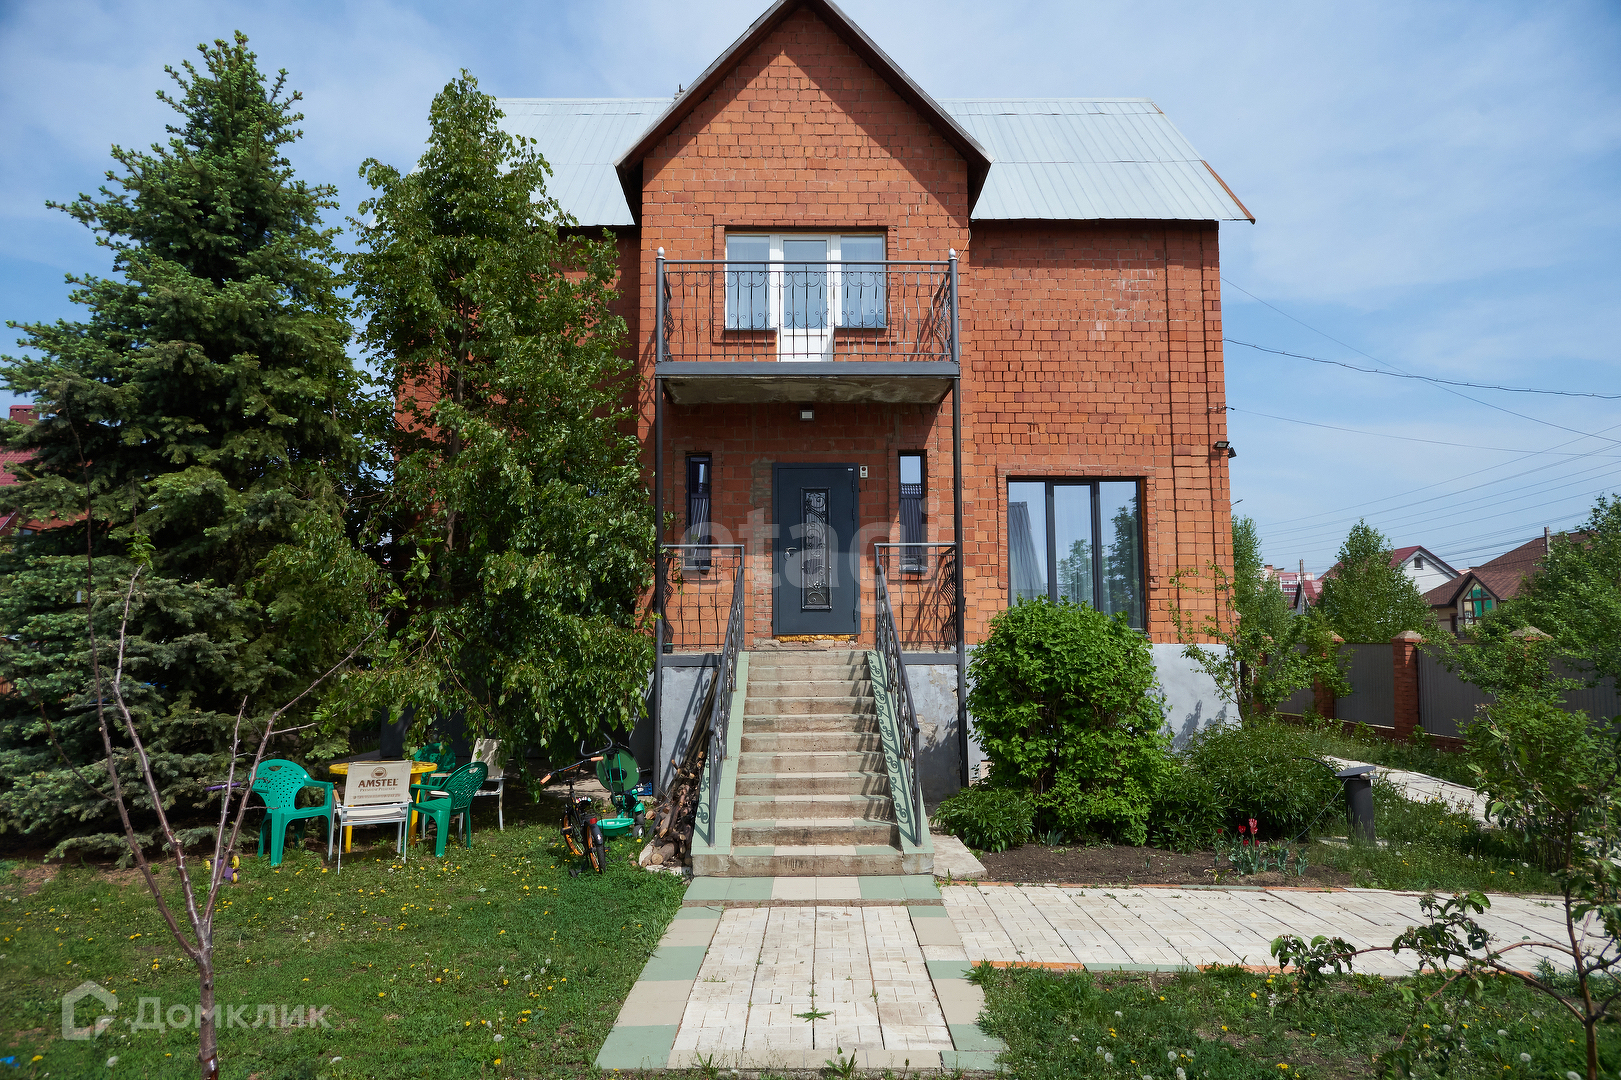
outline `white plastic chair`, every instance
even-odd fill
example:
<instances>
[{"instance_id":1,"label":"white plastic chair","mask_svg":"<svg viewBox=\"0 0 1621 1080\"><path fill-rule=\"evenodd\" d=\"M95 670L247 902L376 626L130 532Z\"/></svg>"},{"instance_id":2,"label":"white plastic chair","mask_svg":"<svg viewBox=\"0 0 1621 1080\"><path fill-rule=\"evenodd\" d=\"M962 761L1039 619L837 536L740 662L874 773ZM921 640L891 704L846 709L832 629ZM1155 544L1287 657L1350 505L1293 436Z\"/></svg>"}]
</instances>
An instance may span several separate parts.
<instances>
[{"instance_id":1,"label":"white plastic chair","mask_svg":"<svg viewBox=\"0 0 1621 1080\"><path fill-rule=\"evenodd\" d=\"M333 808L334 836L343 828L398 823L397 849L402 861L406 856L407 831L411 813L411 762L407 761L352 762L346 777L343 801ZM337 844L337 872L341 873L342 843ZM333 843L329 836L328 860L333 857Z\"/></svg>"},{"instance_id":2,"label":"white plastic chair","mask_svg":"<svg viewBox=\"0 0 1621 1080\"><path fill-rule=\"evenodd\" d=\"M498 824L500 831L504 831L504 773L500 760L501 741L481 738L475 741L472 756L473 760L485 763L488 768L488 772L484 786L474 793L475 797L480 796L495 796L498 800Z\"/></svg>"}]
</instances>

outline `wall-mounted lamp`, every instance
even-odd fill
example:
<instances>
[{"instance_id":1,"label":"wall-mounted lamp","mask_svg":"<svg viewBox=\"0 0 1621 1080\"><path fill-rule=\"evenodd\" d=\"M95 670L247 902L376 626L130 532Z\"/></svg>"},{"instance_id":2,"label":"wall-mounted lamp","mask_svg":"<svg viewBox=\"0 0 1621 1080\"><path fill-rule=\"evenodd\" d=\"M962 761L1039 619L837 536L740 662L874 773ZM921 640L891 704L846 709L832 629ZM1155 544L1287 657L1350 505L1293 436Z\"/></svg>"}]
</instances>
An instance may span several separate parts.
<instances>
[{"instance_id":1,"label":"wall-mounted lamp","mask_svg":"<svg viewBox=\"0 0 1621 1080\"><path fill-rule=\"evenodd\" d=\"M1221 440L1213 443L1213 448L1219 452L1224 452L1226 457L1231 458L1236 457L1236 450L1233 448L1228 440Z\"/></svg>"},{"instance_id":2,"label":"wall-mounted lamp","mask_svg":"<svg viewBox=\"0 0 1621 1080\"><path fill-rule=\"evenodd\" d=\"M814 412L813 408L807 407L799 408L799 419L802 421L814 421Z\"/></svg>"}]
</instances>

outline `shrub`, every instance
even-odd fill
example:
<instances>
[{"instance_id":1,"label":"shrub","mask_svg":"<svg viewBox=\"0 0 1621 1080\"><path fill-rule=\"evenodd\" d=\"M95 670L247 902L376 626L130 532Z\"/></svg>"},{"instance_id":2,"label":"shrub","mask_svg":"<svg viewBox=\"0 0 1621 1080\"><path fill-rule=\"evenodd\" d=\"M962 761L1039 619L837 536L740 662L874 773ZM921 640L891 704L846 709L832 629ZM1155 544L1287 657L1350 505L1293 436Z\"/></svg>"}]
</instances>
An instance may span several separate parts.
<instances>
[{"instance_id":1,"label":"shrub","mask_svg":"<svg viewBox=\"0 0 1621 1080\"><path fill-rule=\"evenodd\" d=\"M1212 804L1225 827L1233 828L1256 817L1266 835L1292 837L1343 807L1343 790L1332 769L1313 753L1306 730L1274 722L1255 722L1244 726L1224 725L1205 729L1191 737L1185 751L1190 766L1210 787Z\"/></svg>"},{"instance_id":2,"label":"shrub","mask_svg":"<svg viewBox=\"0 0 1621 1080\"><path fill-rule=\"evenodd\" d=\"M1223 820L1212 786L1206 778L1183 760L1177 758L1169 765L1153 798L1149 818L1148 835L1151 845L1164 850L1187 852L1209 849Z\"/></svg>"},{"instance_id":3,"label":"shrub","mask_svg":"<svg viewBox=\"0 0 1621 1080\"><path fill-rule=\"evenodd\" d=\"M1021 791L1005 789L982 783L963 790L941 802L933 815L933 824L956 836L969 846L984 851L999 852L1025 843L1033 835L1034 802L1030 795Z\"/></svg>"},{"instance_id":4,"label":"shrub","mask_svg":"<svg viewBox=\"0 0 1621 1080\"><path fill-rule=\"evenodd\" d=\"M968 699L980 741L992 762L992 781L998 786L1031 792L1041 829L1055 828L1074 836L1098 835L1145 842L1151 801L1166 767L1169 741L1148 642L1119 616L1110 618L1088 607L1039 599L1015 604L992 619L989 636L977 649L969 672L974 686Z\"/></svg>"}]
</instances>

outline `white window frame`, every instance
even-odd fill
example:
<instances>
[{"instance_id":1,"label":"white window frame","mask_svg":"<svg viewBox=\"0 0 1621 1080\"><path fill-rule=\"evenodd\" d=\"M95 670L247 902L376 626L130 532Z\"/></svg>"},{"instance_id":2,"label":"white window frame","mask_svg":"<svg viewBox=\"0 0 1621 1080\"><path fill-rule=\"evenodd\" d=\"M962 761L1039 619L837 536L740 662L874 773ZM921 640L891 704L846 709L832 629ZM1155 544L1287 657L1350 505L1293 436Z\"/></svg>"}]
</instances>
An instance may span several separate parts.
<instances>
[{"instance_id":1,"label":"white window frame","mask_svg":"<svg viewBox=\"0 0 1621 1080\"><path fill-rule=\"evenodd\" d=\"M769 253L767 262L768 282L767 329L780 331L783 327L783 279L785 260L783 252L785 240L821 240L827 242L827 301L830 319L829 330L843 327L842 278L842 248L844 238L877 239L883 244L887 258L887 235L882 232L816 233L766 233L741 230L725 234L726 264L752 262L744 259L732 260L730 246L732 239L769 239ZM730 295L725 318L728 329L747 329L731 326L735 313L730 309ZM791 332L811 334L823 331L804 330ZM883 327L861 327L865 329L879 329Z\"/></svg>"}]
</instances>

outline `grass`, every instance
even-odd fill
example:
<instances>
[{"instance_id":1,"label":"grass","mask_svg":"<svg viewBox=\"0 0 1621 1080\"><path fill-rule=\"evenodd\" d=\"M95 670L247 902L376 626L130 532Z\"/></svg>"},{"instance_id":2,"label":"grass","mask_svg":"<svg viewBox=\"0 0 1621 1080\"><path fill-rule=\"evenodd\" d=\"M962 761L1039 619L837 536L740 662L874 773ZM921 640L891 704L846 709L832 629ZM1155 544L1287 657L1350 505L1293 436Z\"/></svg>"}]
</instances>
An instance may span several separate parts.
<instances>
[{"instance_id":1,"label":"grass","mask_svg":"<svg viewBox=\"0 0 1621 1080\"><path fill-rule=\"evenodd\" d=\"M450 847L443 861L419 844L401 864L379 828L355 835L379 838L375 846L345 858L341 875L327 870L313 852L290 854L276 871L265 858L243 857L244 882L225 888L216 926L217 993L225 1006L245 1005L249 1024L261 1005L326 1007L326 1027L221 1027L222 1076L263 1080L338 1080L350 1077L598 1076L592 1063L626 996L678 906L685 886L674 876L646 873L629 864L640 843L626 838L609 843L610 871L572 877L555 827L560 805L516 807L508 800L514 827L498 833L492 812L477 815L472 849ZM24 879L38 877L39 866L16 868L0 885L0 997L11 1004L0 1014L0 1057L16 1055L19 1077L195 1076L196 1030L130 1030L142 998L159 998L165 1010L198 1001L198 982L135 872L68 867L30 895ZM60 1038L60 997L88 979L118 994L117 1023L91 1042Z\"/></svg>"},{"instance_id":2,"label":"grass","mask_svg":"<svg viewBox=\"0 0 1621 1080\"><path fill-rule=\"evenodd\" d=\"M1377 1057L1388 1054L1416 1011L1408 997L1421 999L1440 984L1435 975L1402 980L1359 975L1336 980L1331 988L1314 996L1296 996L1290 978L1249 973L1237 968L1160 975L1054 972L1037 969L996 969L981 964L973 975L987 995L982 1025L1009 1045L1001 1061L1018 1080L1079 1077L1173 1078L1179 1069L1191 1080L1244 1080L1263 1077L1362 1078L1378 1073ZM1562 1078L1570 1068L1585 1074L1585 1051L1580 1026L1507 977L1488 979L1478 1001L1449 994L1413 1025L1420 1045L1436 1053L1447 1052L1451 1077ZM1621 1031L1613 1025L1601 1030L1601 1060L1621 1060ZM1442 1075L1433 1056L1422 1075Z\"/></svg>"}]
</instances>

